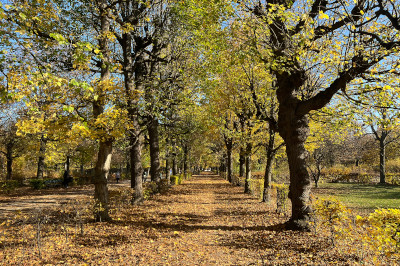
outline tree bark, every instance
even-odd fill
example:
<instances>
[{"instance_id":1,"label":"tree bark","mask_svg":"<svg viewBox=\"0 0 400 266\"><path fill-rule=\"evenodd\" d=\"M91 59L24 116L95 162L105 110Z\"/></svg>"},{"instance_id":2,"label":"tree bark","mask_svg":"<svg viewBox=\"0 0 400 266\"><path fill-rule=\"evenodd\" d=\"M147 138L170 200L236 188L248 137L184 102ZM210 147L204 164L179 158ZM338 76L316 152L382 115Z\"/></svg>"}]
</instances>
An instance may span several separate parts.
<instances>
[{"instance_id":1,"label":"tree bark","mask_svg":"<svg viewBox=\"0 0 400 266\"><path fill-rule=\"evenodd\" d=\"M250 193L250 188L251 170L251 158L252 144L247 142L246 149L245 165L246 171L245 178L244 193Z\"/></svg>"},{"instance_id":2,"label":"tree bark","mask_svg":"<svg viewBox=\"0 0 400 266\"><path fill-rule=\"evenodd\" d=\"M177 159L177 154L174 152L173 151L172 158L172 173L173 175L177 175L178 174Z\"/></svg>"},{"instance_id":3,"label":"tree bark","mask_svg":"<svg viewBox=\"0 0 400 266\"><path fill-rule=\"evenodd\" d=\"M143 187L142 178L143 170L141 160L141 152L142 146L139 134L139 132L132 132L130 136L131 154L130 159L131 157L131 187L133 187L135 191L134 197L132 200L132 204L141 204L144 200Z\"/></svg>"},{"instance_id":4,"label":"tree bark","mask_svg":"<svg viewBox=\"0 0 400 266\"><path fill-rule=\"evenodd\" d=\"M184 150L183 159L183 171L185 178L187 178L188 170L188 152L189 154L188 146L185 142L183 145L183 152Z\"/></svg>"},{"instance_id":5,"label":"tree bark","mask_svg":"<svg viewBox=\"0 0 400 266\"><path fill-rule=\"evenodd\" d=\"M266 155L267 159L264 178L264 182L263 197L262 202L270 203L270 200L271 181L272 175L272 164L274 159L275 153L274 149L275 143L275 134L274 130L270 128L269 131L269 140L268 144L266 148Z\"/></svg>"},{"instance_id":6,"label":"tree bark","mask_svg":"<svg viewBox=\"0 0 400 266\"><path fill-rule=\"evenodd\" d=\"M159 153L160 155L159 143L158 122L159 121L155 118L151 117L150 120L149 124L147 126L148 131L149 135L150 163L150 171L151 181L157 182L157 184L160 180L160 160Z\"/></svg>"},{"instance_id":7,"label":"tree bark","mask_svg":"<svg viewBox=\"0 0 400 266\"><path fill-rule=\"evenodd\" d=\"M94 213L96 221L109 221L112 219L109 215L109 205L108 201L109 199L107 183L107 179L111 163L113 139L105 135L101 141L100 139L97 160L95 167L95 172L92 181L95 187L94 200L95 198L95 209ZM110 72L109 65L110 61L109 54L108 40L106 36L110 28L110 24L108 16L107 5L106 1L103 0L98 2L100 21L100 31L103 36L99 40L99 45L101 52L102 50L103 57L101 69L99 86L102 87L110 78ZM96 120L104 111L105 101L105 96L100 87L98 99L93 101L93 115Z\"/></svg>"},{"instance_id":8,"label":"tree bark","mask_svg":"<svg viewBox=\"0 0 400 266\"><path fill-rule=\"evenodd\" d=\"M300 116L295 114L296 109L289 105L281 104L279 112L279 132L286 144L286 151L288 159L290 175L289 197L292 203L292 216L286 224L288 229L306 231L310 231L310 226L309 224L311 211L310 202L311 183L309 174L306 167L306 160L308 153L304 145L309 134L308 117L307 115Z\"/></svg>"},{"instance_id":9,"label":"tree bark","mask_svg":"<svg viewBox=\"0 0 400 266\"><path fill-rule=\"evenodd\" d=\"M95 191L94 196L96 202L95 209L95 220L99 222L106 221L110 221L111 217L109 215L109 199L107 183L107 179L111 163L112 151L112 146L113 140L107 141L100 141L98 155L96 164L95 169L95 174L93 178L93 183L95 187Z\"/></svg>"},{"instance_id":10,"label":"tree bark","mask_svg":"<svg viewBox=\"0 0 400 266\"><path fill-rule=\"evenodd\" d=\"M239 153L239 175L240 177L244 177L245 171L245 157L244 153L245 153L243 148L241 146Z\"/></svg>"},{"instance_id":11,"label":"tree bark","mask_svg":"<svg viewBox=\"0 0 400 266\"><path fill-rule=\"evenodd\" d=\"M225 140L225 142L227 150L227 163L226 161L227 167L227 179L231 184L232 182L232 153L233 143L232 138L228 138L230 139Z\"/></svg>"},{"instance_id":12,"label":"tree bark","mask_svg":"<svg viewBox=\"0 0 400 266\"><path fill-rule=\"evenodd\" d=\"M12 142L7 143L6 148L6 180L11 180L12 178L12 173L13 167L12 169L13 161L13 156L14 142L10 141Z\"/></svg>"},{"instance_id":13,"label":"tree bark","mask_svg":"<svg viewBox=\"0 0 400 266\"><path fill-rule=\"evenodd\" d=\"M386 174L385 167L386 145L385 141L386 137L386 133L382 132L382 134L379 140L379 146L380 150L379 154L380 158L380 165L379 169L380 173L380 184L386 184Z\"/></svg>"},{"instance_id":14,"label":"tree bark","mask_svg":"<svg viewBox=\"0 0 400 266\"><path fill-rule=\"evenodd\" d=\"M37 174L36 178L39 179L43 179L44 176L45 164L44 162L48 139L43 135L42 135L40 139L40 144L38 160L37 169Z\"/></svg>"}]
</instances>

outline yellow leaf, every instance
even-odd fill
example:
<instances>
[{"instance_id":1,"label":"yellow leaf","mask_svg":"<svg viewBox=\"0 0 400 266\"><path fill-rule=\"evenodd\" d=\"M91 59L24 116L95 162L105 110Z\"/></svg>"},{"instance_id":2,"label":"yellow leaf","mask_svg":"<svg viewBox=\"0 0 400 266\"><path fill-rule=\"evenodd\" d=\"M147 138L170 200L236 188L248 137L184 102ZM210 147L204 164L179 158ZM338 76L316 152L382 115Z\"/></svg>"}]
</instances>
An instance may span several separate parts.
<instances>
[{"instance_id":1,"label":"yellow leaf","mask_svg":"<svg viewBox=\"0 0 400 266\"><path fill-rule=\"evenodd\" d=\"M329 17L329 16L322 11L319 11L319 18L322 19L327 19L328 21Z\"/></svg>"}]
</instances>

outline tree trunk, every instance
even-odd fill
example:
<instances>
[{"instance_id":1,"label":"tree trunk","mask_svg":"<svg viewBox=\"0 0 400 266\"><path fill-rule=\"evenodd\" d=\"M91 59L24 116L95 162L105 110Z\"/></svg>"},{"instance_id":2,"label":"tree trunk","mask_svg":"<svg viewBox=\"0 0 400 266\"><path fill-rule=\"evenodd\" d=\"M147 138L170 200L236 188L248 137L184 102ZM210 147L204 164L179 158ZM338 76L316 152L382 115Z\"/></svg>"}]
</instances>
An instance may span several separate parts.
<instances>
[{"instance_id":1,"label":"tree trunk","mask_svg":"<svg viewBox=\"0 0 400 266\"><path fill-rule=\"evenodd\" d=\"M241 146L239 153L239 175L240 177L244 177L245 171L245 159L244 150Z\"/></svg>"},{"instance_id":2,"label":"tree trunk","mask_svg":"<svg viewBox=\"0 0 400 266\"><path fill-rule=\"evenodd\" d=\"M8 143L7 142L6 149L6 161L7 159L6 166L6 180L11 180L12 178L12 173L13 167L12 169L13 161L13 151L14 143L12 142Z\"/></svg>"},{"instance_id":3,"label":"tree trunk","mask_svg":"<svg viewBox=\"0 0 400 266\"><path fill-rule=\"evenodd\" d=\"M272 164L274 159L275 153L274 149L275 141L275 133L271 128L269 131L269 142L266 148L266 155L267 159L264 178L264 184L263 197L262 202L264 202L269 203L270 201L271 178L272 178Z\"/></svg>"},{"instance_id":4,"label":"tree trunk","mask_svg":"<svg viewBox=\"0 0 400 266\"><path fill-rule=\"evenodd\" d=\"M70 155L67 155L65 165L65 170L68 174L70 171Z\"/></svg>"},{"instance_id":5,"label":"tree trunk","mask_svg":"<svg viewBox=\"0 0 400 266\"><path fill-rule=\"evenodd\" d=\"M308 119L307 115L299 116L294 114L295 110L296 109L289 105L281 104L279 112L279 132L286 144L286 151L288 159L290 175L289 197L292 203L292 214L290 219L286 225L288 229L306 231L310 230L309 220L310 222L311 207L309 206L311 187L311 181L306 166L306 160L308 153L304 145L309 134Z\"/></svg>"},{"instance_id":6,"label":"tree trunk","mask_svg":"<svg viewBox=\"0 0 400 266\"><path fill-rule=\"evenodd\" d=\"M47 144L48 140L43 134L40 139L40 144L38 160L37 169L37 174L36 178L39 179L43 179L44 172L45 168L45 163L44 163Z\"/></svg>"},{"instance_id":7,"label":"tree trunk","mask_svg":"<svg viewBox=\"0 0 400 266\"><path fill-rule=\"evenodd\" d=\"M95 188L94 196L95 204L94 216L96 221L110 221L108 199L109 199L107 183L107 179L111 163L113 138L106 136L102 136L102 140L100 140L98 154L94 174L92 181ZM99 46L103 56L100 76L99 89L98 93L99 97L93 101L93 115L96 120L104 112L105 100L105 96L101 87L107 83L110 78L110 71L109 66L110 60L109 56L108 37L106 35L110 28L110 24L108 16L107 4L105 0L101 0L98 4L100 19L100 31Z\"/></svg>"},{"instance_id":8,"label":"tree trunk","mask_svg":"<svg viewBox=\"0 0 400 266\"><path fill-rule=\"evenodd\" d=\"M142 179L143 169L141 161L141 151L142 147L139 132L132 132L130 137L131 153L131 187L134 187L135 192L134 197L132 200L132 204L139 204L144 201L143 186Z\"/></svg>"},{"instance_id":9,"label":"tree trunk","mask_svg":"<svg viewBox=\"0 0 400 266\"><path fill-rule=\"evenodd\" d=\"M175 152L173 152L172 157L172 173L173 175L177 175L178 174L177 161L177 156Z\"/></svg>"},{"instance_id":10,"label":"tree trunk","mask_svg":"<svg viewBox=\"0 0 400 266\"><path fill-rule=\"evenodd\" d=\"M225 143L227 151L227 163L226 161L227 169L227 179L231 184L232 182L232 151L233 143L232 138L226 138L225 141Z\"/></svg>"},{"instance_id":11,"label":"tree trunk","mask_svg":"<svg viewBox=\"0 0 400 266\"><path fill-rule=\"evenodd\" d=\"M183 146L183 152L184 150L183 159L183 169L184 177L187 178L188 170L188 145L185 143Z\"/></svg>"},{"instance_id":12,"label":"tree trunk","mask_svg":"<svg viewBox=\"0 0 400 266\"><path fill-rule=\"evenodd\" d=\"M380 173L380 184L384 184L386 183L386 179L385 164L386 148L385 141L386 137L385 133L382 132L382 134L379 140L380 147L379 145L380 150L379 154L380 158L380 165L379 169Z\"/></svg>"},{"instance_id":13,"label":"tree trunk","mask_svg":"<svg viewBox=\"0 0 400 266\"><path fill-rule=\"evenodd\" d=\"M245 178L244 193L250 193L250 188L251 170L251 157L252 145L249 143L247 143L246 148L245 166L246 170L245 168L246 173Z\"/></svg>"},{"instance_id":14,"label":"tree trunk","mask_svg":"<svg viewBox=\"0 0 400 266\"><path fill-rule=\"evenodd\" d=\"M157 184L160 180L160 160L159 153L160 155L159 144L158 122L159 121L155 118L151 117L150 120L149 124L147 126L148 131L149 135L150 163L150 171L151 181L157 182Z\"/></svg>"},{"instance_id":15,"label":"tree trunk","mask_svg":"<svg viewBox=\"0 0 400 266\"><path fill-rule=\"evenodd\" d=\"M110 221L111 219L109 215L109 205L108 201L109 197L108 194L107 179L111 163L112 151L112 140L107 141L100 141L98 155L96 164L95 169L95 174L93 178L93 183L95 187L94 200L95 198L95 210L94 212L95 216L95 220L100 222L105 221Z\"/></svg>"}]
</instances>

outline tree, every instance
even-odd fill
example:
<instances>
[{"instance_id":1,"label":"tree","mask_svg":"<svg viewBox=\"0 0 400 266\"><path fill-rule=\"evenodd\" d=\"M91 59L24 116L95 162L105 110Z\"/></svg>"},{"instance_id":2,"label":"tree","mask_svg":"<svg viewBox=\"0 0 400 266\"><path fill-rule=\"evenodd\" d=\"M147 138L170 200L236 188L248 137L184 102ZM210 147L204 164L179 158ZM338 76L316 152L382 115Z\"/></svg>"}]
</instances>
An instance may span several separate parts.
<instances>
[{"instance_id":1,"label":"tree","mask_svg":"<svg viewBox=\"0 0 400 266\"><path fill-rule=\"evenodd\" d=\"M259 20L254 29L258 31L255 48L267 48L267 52L260 50L260 56L274 77L274 84L279 105L278 120L270 118L270 125L275 128L285 142L290 172L290 178L289 197L292 202L292 216L286 225L288 229L303 230L308 230L311 210L309 203L310 187L310 180L306 165L307 151L304 145L309 134L309 113L326 106L339 91L346 92L346 88L357 81L362 75L368 73L390 56L397 56L399 43L398 33L400 29L397 2L376 1L336 2L315 0L308 3L303 3L299 1L278 0L274 1L260 1L251 6L243 6ZM312 76L320 78L318 83L313 82ZM347 47L343 51L339 48Z\"/></svg>"},{"instance_id":2,"label":"tree","mask_svg":"<svg viewBox=\"0 0 400 266\"><path fill-rule=\"evenodd\" d=\"M396 129L400 121L400 114L398 109L399 101L399 96L398 77L390 75L392 73L397 74L394 69L384 71L378 76L368 78L369 83L359 85L362 87L361 91L371 91L368 95L360 94L349 97L351 104L350 106L356 114L354 119L362 121L366 128L365 131L370 132L379 144L379 166L380 184L385 184L386 182L385 164L386 160L386 150L387 146L395 141L400 137L399 133ZM394 65L396 62L392 62Z\"/></svg>"}]
</instances>

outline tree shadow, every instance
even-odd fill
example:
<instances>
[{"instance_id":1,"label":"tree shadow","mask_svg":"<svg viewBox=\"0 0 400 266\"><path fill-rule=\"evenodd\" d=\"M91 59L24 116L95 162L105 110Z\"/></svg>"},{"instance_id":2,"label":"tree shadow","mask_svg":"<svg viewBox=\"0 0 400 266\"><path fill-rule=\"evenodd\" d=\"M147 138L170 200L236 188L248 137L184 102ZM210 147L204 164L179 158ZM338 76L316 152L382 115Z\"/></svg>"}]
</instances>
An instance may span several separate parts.
<instances>
[{"instance_id":1,"label":"tree shadow","mask_svg":"<svg viewBox=\"0 0 400 266\"><path fill-rule=\"evenodd\" d=\"M316 251L321 251L332 247L331 243L328 239L322 238L316 238L311 235L311 233L305 233L290 231L285 231L285 224L277 224L262 228L264 230L247 232L245 235L241 234L230 234L222 235L218 242L219 245L237 249L260 250L273 249L276 253L280 250L288 251L292 251L300 253L312 253ZM312 241L309 240L313 237Z\"/></svg>"}]
</instances>

